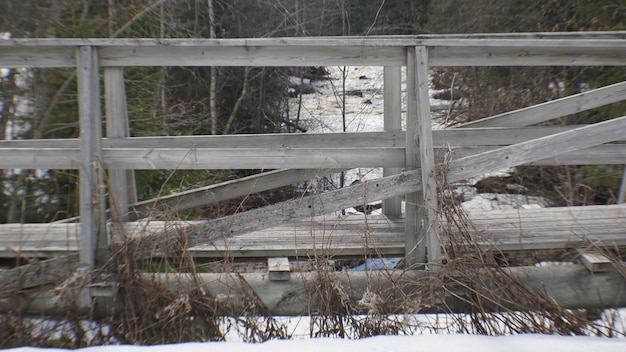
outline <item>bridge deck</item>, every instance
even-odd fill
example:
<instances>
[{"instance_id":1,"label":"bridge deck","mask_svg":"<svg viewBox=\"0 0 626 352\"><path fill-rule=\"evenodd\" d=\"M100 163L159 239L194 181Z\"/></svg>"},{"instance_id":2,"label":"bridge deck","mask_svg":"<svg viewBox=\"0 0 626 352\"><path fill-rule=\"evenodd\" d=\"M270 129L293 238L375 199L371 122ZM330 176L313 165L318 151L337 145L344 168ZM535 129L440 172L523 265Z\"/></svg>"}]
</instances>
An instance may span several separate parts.
<instances>
[{"instance_id":1,"label":"bridge deck","mask_svg":"<svg viewBox=\"0 0 626 352\"><path fill-rule=\"evenodd\" d=\"M368 215L351 214L343 217L328 216L302 220L296 223L217 240L213 243L192 248L196 257L217 258L226 256L237 257L257 257L280 256L305 257L318 255L339 256L360 256L365 255L404 256L404 219L387 219L380 215ZM626 205L615 205L470 212L475 231L472 235L485 247L495 246L501 251L578 248L594 243L612 247L626 247ZM0 257L14 257L19 254L28 257L48 257L78 250L78 224L0 224ZM134 235L143 230L147 232L156 232L176 226L185 226L183 222L149 222L128 223L125 228Z\"/></svg>"}]
</instances>

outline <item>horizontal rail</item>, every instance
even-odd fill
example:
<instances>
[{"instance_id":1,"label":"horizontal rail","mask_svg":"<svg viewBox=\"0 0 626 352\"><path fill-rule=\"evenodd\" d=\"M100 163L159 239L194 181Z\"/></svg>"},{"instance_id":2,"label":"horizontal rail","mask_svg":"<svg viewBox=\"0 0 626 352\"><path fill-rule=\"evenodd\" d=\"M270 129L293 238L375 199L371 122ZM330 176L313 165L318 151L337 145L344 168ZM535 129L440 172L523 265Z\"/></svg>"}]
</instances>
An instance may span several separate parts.
<instances>
[{"instance_id":1,"label":"horizontal rail","mask_svg":"<svg viewBox=\"0 0 626 352\"><path fill-rule=\"evenodd\" d=\"M450 161L447 180L452 183L479 175L533 162L547 158L556 157L562 154L584 149L618 140L624 137L624 130L626 130L626 115L618 118L582 127L548 136L535 139L499 148L495 150Z\"/></svg>"},{"instance_id":2,"label":"horizontal rail","mask_svg":"<svg viewBox=\"0 0 626 352\"><path fill-rule=\"evenodd\" d=\"M244 148L136 148L132 149L117 148L115 149L103 149L102 154L103 166L107 169L240 169L278 169L285 168L318 169L370 167L397 167L404 164L404 148L330 148L322 149L300 148L295 149L287 148L262 149ZM0 164L9 165L13 168L40 169L81 169L79 156L80 150L69 148L44 149L38 148L6 148L1 150L0 155L3 159Z\"/></svg>"},{"instance_id":3,"label":"horizontal rail","mask_svg":"<svg viewBox=\"0 0 626 352\"><path fill-rule=\"evenodd\" d=\"M104 167L108 169L131 169L138 170L161 169L275 169L288 168L325 170L325 169L371 167L404 167L404 147L394 148L320 149L303 148L293 149L179 149L165 148L103 149ZM0 166L5 169L19 168L24 169L79 169L81 165L78 157L79 149L60 148L50 149L28 148L0 149ZM536 165L579 165L624 164L626 144L615 144L590 147L574 151L562 152L560 156L533 160ZM461 147L445 146L438 149L437 154L441 160L443 153L450 151L453 160L497 149L493 147Z\"/></svg>"},{"instance_id":4,"label":"horizontal rail","mask_svg":"<svg viewBox=\"0 0 626 352\"><path fill-rule=\"evenodd\" d=\"M340 140L345 134L327 134L320 142L308 135L302 135L302 141L297 141L293 135L283 135L289 138L282 139L280 135L258 135L249 137L259 143L259 148L216 148L220 140L226 145L240 141L247 146L245 136L218 138L211 136L144 138L129 138L104 141L103 158L105 167L112 169L220 169L225 168L268 169L281 168L320 169L370 167L404 167L404 146L397 141L405 132L353 133L349 149L341 146L347 143ZM571 130L579 126L556 126L552 127L464 129L434 130L435 147L440 160L450 150L453 160L493 150L498 146L505 146ZM0 169L24 168L29 169L80 169L78 140L69 140L40 140L0 141ZM624 164L626 156L626 144L609 144L565 153L553 158L534 161L539 165L571 165ZM381 136L380 140L370 140L371 135ZM168 141L180 148L167 148ZM111 148L115 145L129 147L136 146L136 148ZM321 148L336 143L338 148ZM138 148L147 143L148 147Z\"/></svg>"},{"instance_id":5,"label":"horizontal rail","mask_svg":"<svg viewBox=\"0 0 626 352\"><path fill-rule=\"evenodd\" d=\"M577 113L602 106L621 101L626 99L626 82L621 82L615 84L572 95L540 104L508 112L459 125L460 128L499 127L521 127L539 123L571 114Z\"/></svg>"},{"instance_id":6,"label":"horizontal rail","mask_svg":"<svg viewBox=\"0 0 626 352\"><path fill-rule=\"evenodd\" d=\"M405 143L405 131L400 131L390 132L325 133L287 134L223 135L138 137L118 138L102 138L102 147L107 149L120 148L275 148L325 148L349 146L353 148L386 148L403 147ZM541 126L521 128L460 128L437 130L433 130L433 140L435 145L469 146L486 145L507 145L569 130L578 127L574 126ZM79 139L31 139L29 140L0 140L0 152L4 149L26 149L31 148L54 149L60 148L73 149L79 148Z\"/></svg>"},{"instance_id":7,"label":"horizontal rail","mask_svg":"<svg viewBox=\"0 0 626 352\"><path fill-rule=\"evenodd\" d=\"M406 48L423 45L429 47L429 66L474 66L609 65L622 66L626 57L623 32L605 33L594 36L588 33L576 36L563 34L551 36L544 34L520 36L421 36L293 38L223 39L171 39L167 40L151 39L20 39L0 40L0 67L10 68L29 67L76 67L75 50L81 46L98 46L99 64L104 67L111 66L322 66L337 65L360 66L406 66Z\"/></svg>"},{"instance_id":8,"label":"horizontal rail","mask_svg":"<svg viewBox=\"0 0 626 352\"><path fill-rule=\"evenodd\" d=\"M617 165L626 164L626 144L605 144L560 154L557 156L534 161L522 165L540 165L544 166L565 165ZM459 159L476 155L498 149L496 146L481 146L477 147L464 147L449 149L439 149L435 151L437 160L443 161L446 153L450 153L452 161Z\"/></svg>"}]
</instances>

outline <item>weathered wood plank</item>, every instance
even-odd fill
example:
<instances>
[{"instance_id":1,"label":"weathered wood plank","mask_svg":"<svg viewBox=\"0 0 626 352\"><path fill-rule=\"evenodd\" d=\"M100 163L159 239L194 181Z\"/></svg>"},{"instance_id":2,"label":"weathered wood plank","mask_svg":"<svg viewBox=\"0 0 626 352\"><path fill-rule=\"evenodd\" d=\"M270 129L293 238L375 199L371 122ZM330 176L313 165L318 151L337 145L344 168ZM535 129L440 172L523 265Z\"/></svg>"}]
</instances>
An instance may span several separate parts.
<instances>
[{"instance_id":1,"label":"weathered wood plank","mask_svg":"<svg viewBox=\"0 0 626 352\"><path fill-rule=\"evenodd\" d=\"M57 283L67 277L78 268L79 264L78 254L70 254L65 256L49 259L34 263L24 265L11 269L6 269L0 270L0 291L17 291L53 283Z\"/></svg>"},{"instance_id":2,"label":"weathered wood plank","mask_svg":"<svg viewBox=\"0 0 626 352\"><path fill-rule=\"evenodd\" d=\"M104 77L106 116L106 135L111 138L130 137L123 69L119 67L110 67L104 69ZM110 204L115 204L116 211L116 215L121 216L121 220L128 221L126 215L128 212L129 203L137 201L134 174L133 170L116 169L108 170L108 180L110 187Z\"/></svg>"},{"instance_id":3,"label":"weathered wood plank","mask_svg":"<svg viewBox=\"0 0 626 352\"><path fill-rule=\"evenodd\" d=\"M432 132L432 120L430 110L430 105L428 63L428 49L422 45L409 50L415 50L415 62L408 62L407 65L415 65L415 76L406 79L416 79L416 101L418 105L417 124L417 136L419 148L419 158L421 174L423 198L425 207L423 215L424 236L426 240L427 250L427 257L431 270L436 270L442 259L441 245L439 235L438 198L436 175L436 165L434 159L434 154Z\"/></svg>"},{"instance_id":4,"label":"weathered wood plank","mask_svg":"<svg viewBox=\"0 0 626 352\"><path fill-rule=\"evenodd\" d=\"M0 148L0 169L23 168L64 169L80 169L79 149L51 148L46 149L30 148ZM587 165L620 164L626 163L626 146L622 144L606 144L565 153L555 157L540 160L529 163L535 165ZM494 146L464 147L455 147L450 144L443 144L435 149L435 158L440 162L447 152L451 152L452 159L457 159L498 149ZM383 147L378 150L387 149L384 153L396 153L395 159L386 159L383 164L392 167L402 167L403 159L396 154L404 148L394 148ZM188 167L195 168L212 168L217 165L210 164L206 157L187 163ZM118 159L110 157L105 148L105 165L115 165ZM222 150L221 158L227 158L230 152L240 155L237 150ZM168 154L170 149L154 149L154 152ZM344 150L344 162L349 163L349 152ZM517 139L511 139L511 142L528 141L524 136ZM166 168L172 168L172 164L158 163ZM361 149L361 151L354 151L362 156L367 153ZM251 165L237 165L237 168L246 168ZM280 165L294 167L286 161ZM359 167L351 162L347 168ZM146 163L141 167L150 167L156 163L151 164ZM180 156L183 152L179 150L173 154ZM368 162L372 164L377 164L376 160ZM260 165L265 167L269 169L269 165ZM251 166L259 166L257 162ZM139 152L135 150L135 155ZM217 152L214 148L213 153Z\"/></svg>"},{"instance_id":5,"label":"weathered wood plank","mask_svg":"<svg viewBox=\"0 0 626 352\"><path fill-rule=\"evenodd\" d=\"M218 135L166 136L118 138L102 138L102 147L108 149L121 148L227 148L231 149L242 148L337 148L349 145L354 148L367 147L399 147L404 145L405 134L401 131L387 132L353 132L331 133L292 133L270 134ZM75 149L79 148L79 139L32 139L30 140L0 140L0 148L58 148ZM495 133L487 132L487 138L497 138ZM544 135L553 130L547 129L542 133L541 131L535 132ZM518 129L511 132L518 135L522 132ZM474 130L469 129L467 133L473 134ZM503 134L508 132L502 129ZM450 134L455 135L456 131Z\"/></svg>"},{"instance_id":6,"label":"weathered wood plank","mask_svg":"<svg viewBox=\"0 0 626 352\"><path fill-rule=\"evenodd\" d=\"M278 226L218 239L209 244L200 244L191 248L191 252L195 257L214 258L235 257L256 258L274 256L284 256L305 258L318 255L361 257L367 255L404 256L404 218L386 218L379 215L370 215L352 214L344 218L327 216L296 220ZM495 245L502 251L538 250L574 248L589 248L593 245L614 247L626 247L626 206L622 205L593 206L468 212L477 232L471 233L484 249L493 249ZM0 250L0 257L47 257L76 252L78 248L78 224L1 224L0 230L3 240ZM119 234L122 230L129 238L147 236L158 236L166 232L178 231L183 234L191 227L204 225L204 221L143 221L124 224L123 231L116 222L109 225L111 233ZM448 226L444 221L441 226L447 232Z\"/></svg>"},{"instance_id":7,"label":"weathered wood plank","mask_svg":"<svg viewBox=\"0 0 626 352\"><path fill-rule=\"evenodd\" d=\"M447 129L433 130L433 142L436 147L459 146L484 146L509 145L570 130L585 125L576 125L564 126L560 125L558 126L538 126L516 127L502 127L466 128L458 127Z\"/></svg>"},{"instance_id":8,"label":"weathered wood plank","mask_svg":"<svg viewBox=\"0 0 626 352\"><path fill-rule=\"evenodd\" d=\"M179 46L175 47L167 46L138 46L134 47L118 46L108 46L100 48L100 57L102 66L243 66L249 67L260 66L341 66L345 65L364 66L405 65L404 48L400 47L344 46L251 46Z\"/></svg>"},{"instance_id":9,"label":"weathered wood plank","mask_svg":"<svg viewBox=\"0 0 626 352\"><path fill-rule=\"evenodd\" d=\"M459 125L460 128L495 127L520 127L538 123L602 106L620 101L626 99L626 82L619 83L557 99L529 107L520 109L471 122Z\"/></svg>"},{"instance_id":10,"label":"weathered wood plank","mask_svg":"<svg viewBox=\"0 0 626 352\"><path fill-rule=\"evenodd\" d=\"M286 257L272 257L268 259L268 279L271 281L289 281L290 277L290 268L289 259Z\"/></svg>"},{"instance_id":11,"label":"weathered wood plank","mask_svg":"<svg viewBox=\"0 0 626 352\"><path fill-rule=\"evenodd\" d=\"M60 67L76 67L75 54L75 47L61 44L59 46L33 47L8 46L6 41L0 39L0 66L4 68L42 67L47 67L51 68Z\"/></svg>"},{"instance_id":12,"label":"weathered wood plank","mask_svg":"<svg viewBox=\"0 0 626 352\"><path fill-rule=\"evenodd\" d=\"M525 165L603 165L626 164L626 145L622 144L604 144L596 146L566 153L554 157L531 162ZM444 148L437 149L435 154L437 162L442 162L448 152L452 160L458 159L490 151L496 150L498 147L490 146L488 147L465 147L448 149Z\"/></svg>"},{"instance_id":13,"label":"weathered wood plank","mask_svg":"<svg viewBox=\"0 0 626 352\"><path fill-rule=\"evenodd\" d=\"M131 214L129 214L129 219L135 219L153 214L155 212L174 212L200 206L215 205L223 201L296 183L312 179L330 172L338 172L336 170L284 169L265 172L235 180L228 181L216 184L170 195L131 204Z\"/></svg>"},{"instance_id":14,"label":"weathered wood plank","mask_svg":"<svg viewBox=\"0 0 626 352\"><path fill-rule=\"evenodd\" d=\"M136 148L130 149L124 148L110 149L104 148L102 154L105 168L110 169L268 169L294 168L325 169L366 167L397 167L404 162L404 148L332 148L320 149L298 148L266 148L262 149L244 148L224 149L208 148ZM79 169L82 165L77 161L81 150L73 149L6 148L1 150L0 156L8 156L0 161L1 168Z\"/></svg>"},{"instance_id":15,"label":"weathered wood plank","mask_svg":"<svg viewBox=\"0 0 626 352\"><path fill-rule=\"evenodd\" d=\"M232 135L190 136L133 137L129 138L102 138L102 145L104 149L125 148L131 149L140 148L292 148L339 148L348 145L354 148L368 147L373 148L380 148L403 147L406 136L404 131L392 131L390 132L367 132L284 134ZM548 126L514 127L460 128L433 130L433 143L438 146L508 145L572 129L583 125L572 126ZM0 151L4 149L49 149L62 148L70 150L79 148L79 139L32 139L30 140L0 140Z\"/></svg>"},{"instance_id":16,"label":"weathered wood plank","mask_svg":"<svg viewBox=\"0 0 626 352\"><path fill-rule=\"evenodd\" d=\"M79 112L80 142L80 164L79 173L81 230L80 247L80 264L92 268L95 264L95 254L99 241L101 246L106 245L106 237L102 231L104 219L102 215L104 211L102 189L101 166L100 162L101 148L100 143L102 138L98 71L97 50L87 46L83 46L76 49L76 56Z\"/></svg>"},{"instance_id":17,"label":"weathered wood plank","mask_svg":"<svg viewBox=\"0 0 626 352\"><path fill-rule=\"evenodd\" d=\"M406 116L405 170L415 170L419 168L420 162L418 119L420 113L419 110L418 100L420 97L418 93L417 66L415 63L417 60L415 48L412 50L407 50L407 62L412 63L407 66L406 73L406 107L407 111ZM424 226L423 219L425 215L423 205L424 200L422 190L420 189L405 195L405 216L406 220L405 229L405 259L408 267L426 262L426 240L424 236L425 231ZM419 174L421 179L421 169Z\"/></svg>"},{"instance_id":18,"label":"weathered wood plank","mask_svg":"<svg viewBox=\"0 0 626 352\"><path fill-rule=\"evenodd\" d=\"M176 66L184 65L197 66L215 65L224 66L292 66L296 63L303 66L320 65L405 65L404 48L419 45L431 46L430 65L452 66L497 65L622 65L624 58L623 36L618 32L600 34L582 33L578 36L531 34L524 36L465 36L393 36L334 38L266 38L232 39L81 39L17 39L0 41L0 46L7 55L0 55L0 63L4 67L47 67L74 66L70 53L76 46L91 46L100 48L102 66L131 66L135 65Z\"/></svg>"},{"instance_id":19,"label":"weathered wood plank","mask_svg":"<svg viewBox=\"0 0 626 352\"><path fill-rule=\"evenodd\" d=\"M448 182L455 182L485 173L497 171L505 168L535 161L609 142L623 138L626 127L626 116L614 119L545 137L500 148L496 150L451 161L447 176Z\"/></svg>"},{"instance_id":20,"label":"weathered wood plank","mask_svg":"<svg viewBox=\"0 0 626 352\"><path fill-rule=\"evenodd\" d=\"M384 66L384 130L390 132L401 132L402 115L401 113L402 101L401 84L402 80L401 73L401 67L397 66ZM383 200L382 210L385 215L391 217L399 217L402 213L400 196ZM383 177L390 176L401 172L401 168L383 168Z\"/></svg>"},{"instance_id":21,"label":"weathered wood plank","mask_svg":"<svg viewBox=\"0 0 626 352\"><path fill-rule=\"evenodd\" d=\"M543 46L552 47L556 46L569 47L577 43L582 43L585 47L604 46L607 40L618 41L626 38L626 31L581 31L579 32L545 32L445 34L399 35L349 36L291 37L249 38L219 38L215 39L203 38L186 39L124 38L23 38L0 40L0 47L6 48L13 47L19 48L68 46L72 47L88 45L101 46L164 46L173 47L196 46L235 47L258 46L388 46L414 46L418 45L437 46L474 46L478 45L493 46L538 46Z\"/></svg>"},{"instance_id":22,"label":"weathered wood plank","mask_svg":"<svg viewBox=\"0 0 626 352\"><path fill-rule=\"evenodd\" d=\"M599 253L593 252L583 252L580 256L580 261L587 269L593 273L601 272L605 272L609 270L613 267L613 261L605 256Z\"/></svg>"},{"instance_id":23,"label":"weathered wood plank","mask_svg":"<svg viewBox=\"0 0 626 352\"><path fill-rule=\"evenodd\" d=\"M603 44L610 45L619 45L619 47L604 46L600 43L596 46L592 45L578 46L573 43L571 47L562 46L568 41L535 41L527 43L517 41L517 43L499 43L500 45L486 45L478 42L474 47L470 41L463 46L454 46L450 45L431 47L429 61L431 66L445 66L449 67L460 66L622 66L626 59L626 49L622 43L610 41Z\"/></svg>"},{"instance_id":24,"label":"weathered wood plank","mask_svg":"<svg viewBox=\"0 0 626 352\"><path fill-rule=\"evenodd\" d=\"M112 149L103 151L106 168L143 169L235 169L240 168L257 169L301 168L316 169L370 167L394 167L404 162L404 153L402 148L343 148L311 149L306 148L254 149L242 148L230 149L188 149L170 148L166 150L144 149Z\"/></svg>"},{"instance_id":25,"label":"weathered wood plank","mask_svg":"<svg viewBox=\"0 0 626 352\"><path fill-rule=\"evenodd\" d=\"M356 185L316 195L308 196L256 209L192 226L184 236L184 243L189 246L204 243L209 243L218 239L253 230L267 228L298 219L316 216L351 207L355 204L363 204L384 198L408 193L418 188L420 184L417 175L417 171L403 173L378 180L366 181ZM161 235L148 235L135 241L138 256L165 255L180 250L180 235L174 231Z\"/></svg>"}]
</instances>

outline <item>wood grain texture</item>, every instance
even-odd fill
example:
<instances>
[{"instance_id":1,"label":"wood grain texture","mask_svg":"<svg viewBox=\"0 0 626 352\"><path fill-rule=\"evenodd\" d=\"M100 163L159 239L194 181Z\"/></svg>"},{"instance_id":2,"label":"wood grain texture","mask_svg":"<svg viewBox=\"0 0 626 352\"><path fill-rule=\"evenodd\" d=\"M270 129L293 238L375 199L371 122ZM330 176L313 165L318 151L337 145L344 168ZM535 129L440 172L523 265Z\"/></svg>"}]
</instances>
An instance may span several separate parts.
<instances>
[{"instance_id":1,"label":"wood grain texture","mask_svg":"<svg viewBox=\"0 0 626 352\"><path fill-rule=\"evenodd\" d=\"M138 256L169 255L180 250L183 244L191 246L202 243L210 243L217 239L223 238L250 231L272 227L299 219L304 219L367 203L384 198L408 193L417 189L421 186L417 176L417 171L407 172L377 180L368 181L336 190L291 200L218 219L207 221L203 224L194 226L182 236L177 231L156 235L149 235L135 241Z\"/></svg>"},{"instance_id":2,"label":"wood grain texture","mask_svg":"<svg viewBox=\"0 0 626 352\"><path fill-rule=\"evenodd\" d=\"M427 47L419 46L410 50L415 50L415 62L408 65L415 64L416 96L416 101L418 105L417 116L417 131L419 143L419 155L422 185L422 191L424 203L423 219L424 233L427 249L427 259L432 271L437 269L437 265L441 263L442 256L439 229L438 206L438 195L436 175L436 166L434 158L434 152L432 132L432 119L430 111L429 79L428 66L429 55Z\"/></svg>"},{"instance_id":3,"label":"wood grain texture","mask_svg":"<svg viewBox=\"0 0 626 352\"><path fill-rule=\"evenodd\" d=\"M449 182L455 182L479 175L504 169L508 167L515 166L539 160L617 140L624 138L624 131L626 131L626 116L575 129L500 148L496 150L451 161L447 177Z\"/></svg>"},{"instance_id":4,"label":"wood grain texture","mask_svg":"<svg viewBox=\"0 0 626 352\"><path fill-rule=\"evenodd\" d=\"M386 131L400 134L402 127L402 94L401 90L402 82L402 71L400 66L384 66L384 129ZM395 217L400 217L402 212L401 205L401 197L395 197L393 198L385 199L382 206L383 212L386 216ZM383 168L383 177L390 176L401 172L401 168ZM401 140L403 146L405 140Z\"/></svg>"},{"instance_id":5,"label":"wood grain texture","mask_svg":"<svg viewBox=\"0 0 626 352\"><path fill-rule=\"evenodd\" d=\"M106 136L112 139L126 137L130 136L123 68L119 67L110 67L104 69L104 79L106 123ZM122 169L113 169L108 171L108 184L110 187L110 194L111 204L115 204L116 213L120 215L124 221L130 220L124 216L128 213L129 203L136 202L137 198L135 186L134 172Z\"/></svg>"},{"instance_id":6,"label":"wood grain texture","mask_svg":"<svg viewBox=\"0 0 626 352\"><path fill-rule=\"evenodd\" d=\"M267 228L211 238L209 233L190 249L193 256L201 258L265 258L273 256L285 256L293 258L306 258L319 256L342 257L362 257L366 255L403 257L404 253L404 218L388 218L378 215L349 214L345 217L330 215L293 219L285 223ZM469 211L468 216L472 223L471 234L480 247L487 251L492 250L507 252L513 251L536 250L587 249L593 247L626 248L626 205L591 206L481 211ZM4 242L0 245L0 256L6 258L64 256L78 251L79 231L78 224L1 224L0 229ZM208 224L203 221L145 221L124 223L121 229L117 223L109 224L109 235L118 236L123 233L130 238L140 238L146 236L158 237L166 233L188 234ZM443 220L441 224L444 235L442 245L447 245L452 237L460 235L459 229Z\"/></svg>"},{"instance_id":7,"label":"wood grain texture","mask_svg":"<svg viewBox=\"0 0 626 352\"><path fill-rule=\"evenodd\" d=\"M204 187L131 204L131 212L128 216L129 220L147 216L153 216L162 212L174 212L200 206L217 205L223 201L240 197L301 182L319 177L331 172L339 172L344 169L317 170L301 169L283 169L265 172L235 180L228 181Z\"/></svg>"},{"instance_id":8,"label":"wood grain texture","mask_svg":"<svg viewBox=\"0 0 626 352\"><path fill-rule=\"evenodd\" d=\"M49 284L58 284L70 276L79 266L78 253L73 253L21 266L11 269L6 269L0 270L0 291L13 292Z\"/></svg>"},{"instance_id":9,"label":"wood grain texture","mask_svg":"<svg viewBox=\"0 0 626 352\"><path fill-rule=\"evenodd\" d=\"M195 39L13 39L0 41L0 67L74 67L72 56L74 48L81 46L91 46L99 49L101 66L205 66L209 65L230 66L359 65L406 65L405 48L422 45L430 48L429 60L431 66L530 65L623 65L625 54L623 32L582 32L575 35L569 34L528 33L516 35L504 34L399 36L345 37L277 38Z\"/></svg>"}]
</instances>

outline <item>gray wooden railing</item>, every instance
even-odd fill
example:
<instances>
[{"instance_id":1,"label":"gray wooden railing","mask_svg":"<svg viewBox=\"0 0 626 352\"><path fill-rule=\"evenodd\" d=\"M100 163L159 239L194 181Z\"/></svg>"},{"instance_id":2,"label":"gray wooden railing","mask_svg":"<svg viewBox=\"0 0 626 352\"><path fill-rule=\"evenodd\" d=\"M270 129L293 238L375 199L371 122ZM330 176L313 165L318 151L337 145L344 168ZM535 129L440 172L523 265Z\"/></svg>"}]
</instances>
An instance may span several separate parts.
<instances>
[{"instance_id":1,"label":"gray wooden railing","mask_svg":"<svg viewBox=\"0 0 626 352\"><path fill-rule=\"evenodd\" d=\"M238 194L233 188L244 192L266 190L310 178L312 173L360 167L385 167L384 178L302 200L292 201L200 225L195 232L228 231L271 226L294 218L341 209L363 201L384 199L385 213L390 216L400 216L400 195L406 195L406 259L409 264L429 262L435 265L441 258L437 211L436 174L442 151L454 145L456 158L449 164L448 181L453 182L519 164L626 164L625 144L604 144L626 138L626 116L587 126L525 127L533 124L626 99L626 82L616 84L527 108L487 118L452 129L432 131L428 89L428 69L437 66L624 66L626 62L626 32L596 32L592 33L537 33L515 34L308 38L222 39L24 39L0 40L0 67L75 67L77 72L80 133L79 139L0 141L0 168L80 169L80 263L88 267L96 265L96 248L106 246L103 181L106 168L113 191L112 196L124 215L135 218L155 206L191 207L205 204L198 201L199 195L211 193L219 201ZM129 137L124 85L123 68L132 66L296 66L385 66L385 131L375 132L331 134L201 136L143 138ZM229 184L212 186L156 200L136 202L132 169L182 169L280 169ZM401 131L401 67L406 67L406 130ZM98 72L104 70L106 139L103 135ZM199 243L205 238L191 232L190 243Z\"/></svg>"}]
</instances>

